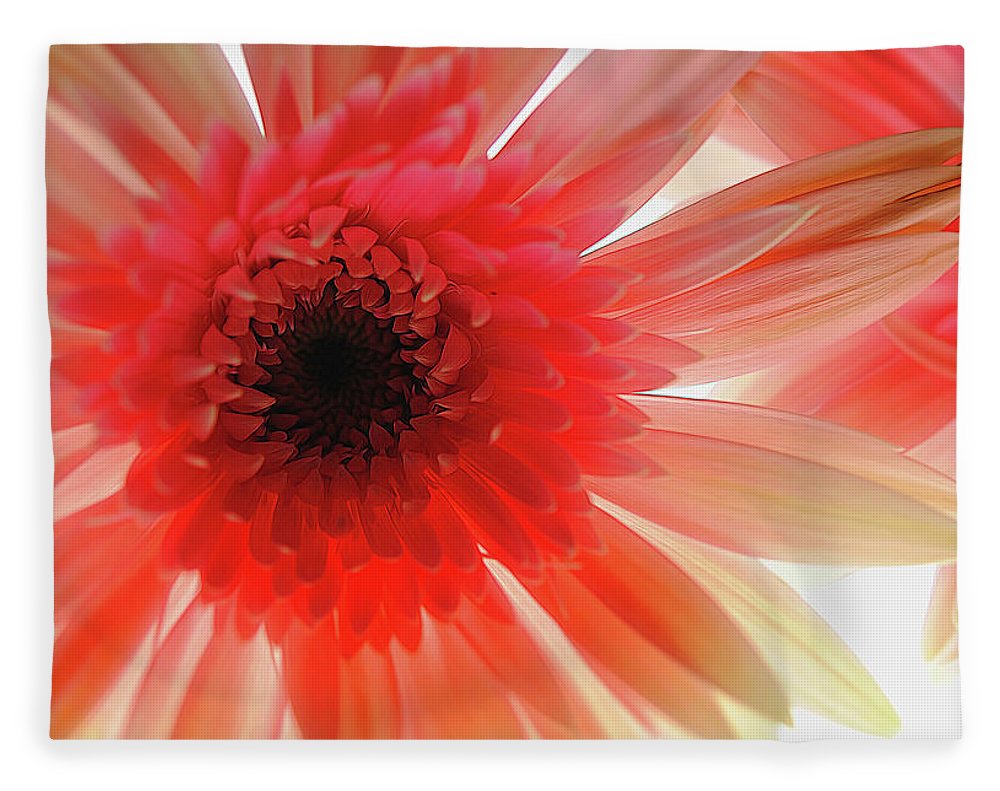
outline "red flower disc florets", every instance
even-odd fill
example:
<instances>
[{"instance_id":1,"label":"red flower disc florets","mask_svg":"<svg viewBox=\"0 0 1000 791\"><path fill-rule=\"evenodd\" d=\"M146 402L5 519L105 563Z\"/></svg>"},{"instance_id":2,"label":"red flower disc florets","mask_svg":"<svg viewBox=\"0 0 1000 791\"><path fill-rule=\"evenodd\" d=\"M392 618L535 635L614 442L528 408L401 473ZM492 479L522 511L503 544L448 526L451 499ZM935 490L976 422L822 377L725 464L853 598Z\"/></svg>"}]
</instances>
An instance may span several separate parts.
<instances>
[{"instance_id":1,"label":"red flower disc florets","mask_svg":"<svg viewBox=\"0 0 1000 791\"><path fill-rule=\"evenodd\" d=\"M506 157L502 164L466 159L480 104L475 93L453 100L462 79L462 60L441 59L387 94L378 79L364 81L338 106L303 130L291 105L281 139L254 153L226 126L214 131L199 179L146 206L149 228L122 230L106 251L111 263L62 299L60 309L80 323L111 331L101 360L71 372L106 432L139 439L142 450L129 472L125 493L131 508L166 514L164 550L168 564L200 570L204 597L238 596L237 623L249 635L264 618L276 639L293 616L312 622L336 611L339 640L347 653L366 639L382 645L393 635L412 648L420 639L420 606L443 618L455 611L463 597L499 615L505 608L482 564L485 550L530 580L543 565L599 549L580 476L637 474L653 467L629 444L644 416L616 395L662 386L670 374L640 359L650 353L628 325L596 314L616 301L636 276L622 270L581 265L578 249L613 226L619 215L605 210L561 222L552 186L524 193L523 172L532 159L528 150Z\"/></svg>"}]
</instances>

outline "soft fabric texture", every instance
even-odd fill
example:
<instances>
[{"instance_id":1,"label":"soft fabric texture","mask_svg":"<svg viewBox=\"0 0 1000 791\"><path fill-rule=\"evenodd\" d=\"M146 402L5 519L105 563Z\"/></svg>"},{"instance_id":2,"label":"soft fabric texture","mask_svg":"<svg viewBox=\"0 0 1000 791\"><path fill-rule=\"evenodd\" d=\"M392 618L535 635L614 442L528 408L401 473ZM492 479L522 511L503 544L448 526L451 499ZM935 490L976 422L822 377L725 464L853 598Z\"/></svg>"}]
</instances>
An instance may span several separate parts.
<instances>
[{"instance_id":1,"label":"soft fabric texture","mask_svg":"<svg viewBox=\"0 0 1000 791\"><path fill-rule=\"evenodd\" d=\"M957 261L964 59L960 47L854 52L591 51L252 45L62 45L51 48L46 157L55 478L55 620L51 728L53 738L806 738L819 735L958 736L954 459Z\"/></svg>"}]
</instances>

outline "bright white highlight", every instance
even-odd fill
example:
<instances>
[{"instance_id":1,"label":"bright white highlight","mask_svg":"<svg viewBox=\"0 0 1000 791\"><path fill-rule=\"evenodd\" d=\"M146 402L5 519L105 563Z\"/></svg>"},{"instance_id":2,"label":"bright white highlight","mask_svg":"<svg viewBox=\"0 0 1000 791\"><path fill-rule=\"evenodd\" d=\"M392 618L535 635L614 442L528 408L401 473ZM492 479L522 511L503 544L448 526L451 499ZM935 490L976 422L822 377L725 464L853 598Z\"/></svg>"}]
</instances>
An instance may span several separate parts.
<instances>
[{"instance_id":1,"label":"bright white highlight","mask_svg":"<svg viewBox=\"0 0 1000 791\"><path fill-rule=\"evenodd\" d=\"M532 113L571 72L590 54L591 50L587 49L569 49L552 70L534 94L487 151L487 156L490 160L497 155Z\"/></svg>"},{"instance_id":2,"label":"bright white highlight","mask_svg":"<svg viewBox=\"0 0 1000 791\"><path fill-rule=\"evenodd\" d=\"M241 44L221 44L220 46L241 88L260 131L263 136L264 128L259 106Z\"/></svg>"}]
</instances>

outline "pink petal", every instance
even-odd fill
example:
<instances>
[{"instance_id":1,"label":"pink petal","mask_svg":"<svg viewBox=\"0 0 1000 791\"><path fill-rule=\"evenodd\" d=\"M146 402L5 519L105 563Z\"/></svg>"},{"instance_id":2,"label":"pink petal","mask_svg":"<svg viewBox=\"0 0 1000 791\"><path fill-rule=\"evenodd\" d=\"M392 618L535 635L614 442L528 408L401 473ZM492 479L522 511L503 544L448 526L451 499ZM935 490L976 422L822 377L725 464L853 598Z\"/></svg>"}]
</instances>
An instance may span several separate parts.
<instances>
[{"instance_id":1,"label":"pink petal","mask_svg":"<svg viewBox=\"0 0 1000 791\"><path fill-rule=\"evenodd\" d=\"M247 143L253 146L260 141L260 133L242 91L223 53L217 45L195 44L143 44L139 45L110 45L110 50L134 74L193 144L200 147L205 141L212 122L222 122L229 126Z\"/></svg>"},{"instance_id":2,"label":"pink petal","mask_svg":"<svg viewBox=\"0 0 1000 791\"><path fill-rule=\"evenodd\" d=\"M936 48L840 52L771 52L764 54L751 71L736 85L732 92L748 115L791 157L798 158L889 134L930 127L963 126L963 48L949 46Z\"/></svg>"},{"instance_id":3,"label":"pink petal","mask_svg":"<svg viewBox=\"0 0 1000 791\"><path fill-rule=\"evenodd\" d=\"M670 419L668 428L647 430L633 443L667 473L653 486L639 488L630 482L593 478L587 482L588 490L623 509L662 527L746 555L799 562L854 564L920 563L948 560L954 556L954 523L951 482L901 455L894 457L869 437L805 418L785 419L758 409L741 417L739 405L721 405L708 417L697 417L692 425ZM778 427L798 421L797 440L786 441ZM841 432L837 443L826 448L823 441ZM761 416L755 428L746 424L752 414ZM762 426L770 425L774 432L765 438ZM877 465L864 459L864 454L879 461Z\"/></svg>"},{"instance_id":4,"label":"pink petal","mask_svg":"<svg viewBox=\"0 0 1000 791\"><path fill-rule=\"evenodd\" d=\"M847 244L755 268L744 269L684 294L626 314L624 318L645 331L676 338L704 355L705 359L683 370L685 381L711 381L755 370L793 355L804 355L846 336L895 310L933 282L956 262L958 236L947 232L896 236Z\"/></svg>"},{"instance_id":5,"label":"pink petal","mask_svg":"<svg viewBox=\"0 0 1000 791\"><path fill-rule=\"evenodd\" d=\"M515 134L506 148L498 156L499 161L523 144L531 143L535 149L522 185L530 186L548 177L569 181L637 144L680 133L693 125L718 101L756 59L756 54L701 51L595 51L546 98ZM663 165L650 162L650 176Z\"/></svg>"}]
</instances>

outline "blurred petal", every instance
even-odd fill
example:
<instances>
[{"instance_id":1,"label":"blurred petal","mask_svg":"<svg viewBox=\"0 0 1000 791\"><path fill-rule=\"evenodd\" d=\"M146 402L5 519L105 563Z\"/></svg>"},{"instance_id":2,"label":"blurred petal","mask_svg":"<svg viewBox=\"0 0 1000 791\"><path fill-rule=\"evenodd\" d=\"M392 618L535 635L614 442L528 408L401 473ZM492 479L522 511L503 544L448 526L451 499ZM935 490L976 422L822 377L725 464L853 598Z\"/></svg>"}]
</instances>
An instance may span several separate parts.
<instances>
[{"instance_id":1,"label":"blurred petal","mask_svg":"<svg viewBox=\"0 0 1000 791\"><path fill-rule=\"evenodd\" d=\"M614 243L603 250L601 254L634 245L701 222L753 208L795 200L808 193L872 176L941 165L961 151L962 129L949 128L926 130L886 137L815 156L779 167L742 182L671 214L639 231Z\"/></svg>"},{"instance_id":2,"label":"blurred petal","mask_svg":"<svg viewBox=\"0 0 1000 791\"><path fill-rule=\"evenodd\" d=\"M118 578L104 586L101 596L90 603L86 612L76 613L73 620L56 639L53 659L51 717L51 734L53 738L71 738L76 728L116 682L159 615L172 583L172 579L165 579L159 572L155 558L149 559L148 554L141 562L131 562L118 574Z\"/></svg>"},{"instance_id":3,"label":"blurred petal","mask_svg":"<svg viewBox=\"0 0 1000 791\"><path fill-rule=\"evenodd\" d=\"M708 221L608 253L603 249L583 258L589 264L619 267L642 275L642 279L628 289L624 296L612 306L612 311L619 314L658 302L716 280L754 260L778 244L814 213L795 204L750 210Z\"/></svg>"},{"instance_id":4,"label":"blurred petal","mask_svg":"<svg viewBox=\"0 0 1000 791\"><path fill-rule=\"evenodd\" d=\"M251 110L220 46L204 44L129 44L109 46L112 52L143 85L149 93L163 108L192 144L199 148L206 141L212 124L218 122L225 123L252 147L261 139Z\"/></svg>"},{"instance_id":5,"label":"blurred petal","mask_svg":"<svg viewBox=\"0 0 1000 791\"><path fill-rule=\"evenodd\" d=\"M957 286L957 267L952 267L942 278L883 321L801 359L784 362L770 369L722 386L719 396L820 417L870 433L906 448L925 442L954 420L955 409L954 332L943 327L954 327Z\"/></svg>"},{"instance_id":6,"label":"blurred petal","mask_svg":"<svg viewBox=\"0 0 1000 791\"><path fill-rule=\"evenodd\" d=\"M551 178L566 183L634 146L690 130L718 102L756 59L755 53L696 51L639 51L619 52L598 50L590 54L531 114L497 158L500 162L526 143L533 147L531 164L524 177L524 188ZM665 180L670 175L658 173L665 164L675 173L683 162L650 163L647 178Z\"/></svg>"},{"instance_id":7,"label":"blurred petal","mask_svg":"<svg viewBox=\"0 0 1000 791\"><path fill-rule=\"evenodd\" d=\"M804 706L855 729L881 736L890 736L899 729L899 720L890 703L853 652L812 608L807 605L792 589L756 560L729 553L634 520L630 526L685 569L740 625L746 633L765 654L775 673L781 677L793 703Z\"/></svg>"},{"instance_id":8,"label":"blurred petal","mask_svg":"<svg viewBox=\"0 0 1000 791\"><path fill-rule=\"evenodd\" d=\"M956 468L956 425L954 419L932 436L919 445L908 451L907 455L954 479Z\"/></svg>"},{"instance_id":9,"label":"blurred petal","mask_svg":"<svg viewBox=\"0 0 1000 791\"><path fill-rule=\"evenodd\" d=\"M475 72L478 76L477 84L482 92L484 100L484 111L470 147L470 156L481 156L499 136L537 90L565 53L562 49L526 49L485 48L476 50Z\"/></svg>"},{"instance_id":10,"label":"blurred petal","mask_svg":"<svg viewBox=\"0 0 1000 791\"><path fill-rule=\"evenodd\" d=\"M53 99L47 106L46 155L46 184L49 207L48 213L49 245L51 249L76 252L84 231L92 234L93 248L106 233L124 223L141 225L143 221L135 203L136 199L156 195L151 186L106 139L73 116L63 105Z\"/></svg>"},{"instance_id":11,"label":"blurred petal","mask_svg":"<svg viewBox=\"0 0 1000 791\"><path fill-rule=\"evenodd\" d=\"M99 45L56 45L50 50L50 95L109 138L137 166L140 159L159 157L177 169L171 179L193 178L197 172L199 158L197 147L203 138L189 137L171 114L171 110L192 133L195 126L200 126L199 134L206 135L209 116L201 116L196 107L212 111L214 118L230 104L239 106L237 99L245 104L236 81L225 65L220 52L213 58L211 48L200 50L191 46L174 51L189 54L195 71L203 65L206 69L205 98L188 110L181 108L188 87L186 83L168 88L158 82L149 86L107 47Z\"/></svg>"},{"instance_id":12,"label":"blurred petal","mask_svg":"<svg viewBox=\"0 0 1000 791\"><path fill-rule=\"evenodd\" d=\"M826 465L898 491L945 514L954 514L956 509L954 481L937 471L900 455L899 449L880 439L832 423L781 411L718 401L689 399L651 395L647 396L625 396L626 400L638 407L650 418L647 428L727 440Z\"/></svg>"},{"instance_id":13,"label":"blurred petal","mask_svg":"<svg viewBox=\"0 0 1000 791\"><path fill-rule=\"evenodd\" d=\"M923 638L923 650L925 658L930 662L947 663L957 659L958 650L957 641L957 580L955 564L947 564L940 568L936 577L926 617Z\"/></svg>"},{"instance_id":14,"label":"blurred petal","mask_svg":"<svg viewBox=\"0 0 1000 791\"><path fill-rule=\"evenodd\" d=\"M606 554L581 556L573 575L605 606L644 639L700 678L767 716L778 721L787 719L787 707L780 687L755 650L716 602L683 571L611 517L598 513L593 516L594 527L606 548ZM562 586L557 577L554 588L561 590ZM572 636L573 625L563 624Z\"/></svg>"},{"instance_id":15,"label":"blurred petal","mask_svg":"<svg viewBox=\"0 0 1000 791\"><path fill-rule=\"evenodd\" d=\"M260 110L266 137L281 139L292 136L313 121L314 115L312 48L307 46L266 44L262 45L244 45L243 49Z\"/></svg>"},{"instance_id":16,"label":"blurred petal","mask_svg":"<svg viewBox=\"0 0 1000 791\"><path fill-rule=\"evenodd\" d=\"M711 685L644 638L613 612L572 575L557 572L553 577L552 602L540 596L540 601L556 618L562 628L590 665L613 689L624 688L648 701L688 732L700 738L731 738L735 733L722 711L717 698L718 692ZM612 682L617 679L617 688Z\"/></svg>"},{"instance_id":17,"label":"blurred petal","mask_svg":"<svg viewBox=\"0 0 1000 791\"><path fill-rule=\"evenodd\" d=\"M680 295L625 314L626 319L644 331L663 334L686 343L706 359L683 370L684 382L711 381L768 366L790 354L805 355L812 349L825 346L892 312L921 291L953 265L957 252L957 235L948 233L912 234L851 243L754 268L744 269Z\"/></svg>"},{"instance_id":18,"label":"blurred petal","mask_svg":"<svg viewBox=\"0 0 1000 791\"><path fill-rule=\"evenodd\" d=\"M404 738L439 739L505 739L524 738L526 732L505 688L487 668L455 626L430 620L425 617L423 637L420 646L414 654L394 652L400 683Z\"/></svg>"},{"instance_id":19,"label":"blurred petal","mask_svg":"<svg viewBox=\"0 0 1000 791\"><path fill-rule=\"evenodd\" d=\"M399 739L401 734L401 714L395 669L389 656L377 651L370 646L364 646L358 653L343 664L341 706L341 725L338 738L351 739Z\"/></svg>"},{"instance_id":20,"label":"blurred petal","mask_svg":"<svg viewBox=\"0 0 1000 791\"><path fill-rule=\"evenodd\" d=\"M778 146L794 159L892 133L925 128L963 125L963 49L957 45L932 48L842 52L766 52L732 92L744 110Z\"/></svg>"},{"instance_id":21,"label":"blurred petal","mask_svg":"<svg viewBox=\"0 0 1000 791\"><path fill-rule=\"evenodd\" d=\"M236 630L230 614L222 613L216 620L215 631L202 656L181 705L172 734L172 738L218 738L251 739L276 738L280 730L285 704L285 692L281 685L270 643L262 629L250 639L244 639Z\"/></svg>"},{"instance_id":22,"label":"blurred petal","mask_svg":"<svg viewBox=\"0 0 1000 791\"><path fill-rule=\"evenodd\" d=\"M758 409L740 416L747 407L720 404L715 420L698 418L689 426L671 416L671 430L649 429L638 438L635 445L667 472L655 487L639 487L614 479L589 479L587 486L592 493L664 528L746 555L787 561L855 565L880 565L942 561L954 557L954 521L945 507L950 498L948 484L928 469L902 456L892 456L871 438L796 417L790 421ZM751 414L759 426L748 434ZM798 430L782 440L799 420ZM884 464L872 465L870 460L884 458ZM680 419L687 408L679 405Z\"/></svg>"},{"instance_id":23,"label":"blurred petal","mask_svg":"<svg viewBox=\"0 0 1000 791\"><path fill-rule=\"evenodd\" d=\"M177 716L201 657L212 636L213 608L197 603L192 603L158 648L136 696L123 734L124 738L169 738L173 731Z\"/></svg>"},{"instance_id":24,"label":"blurred petal","mask_svg":"<svg viewBox=\"0 0 1000 791\"><path fill-rule=\"evenodd\" d=\"M320 116L346 97L350 90L361 80L372 75L377 75L387 82L396 69L406 52L405 48L377 46L315 46L298 48L311 50L312 97L311 111L316 117ZM265 75L260 72L266 67L273 70L279 58L272 56L268 58L264 53L280 51L282 47L274 45L250 45L244 49L253 53L258 77L262 81L273 80L273 74ZM303 104L307 103L307 97L303 96L300 100ZM294 58L288 61L294 63Z\"/></svg>"},{"instance_id":25,"label":"blurred petal","mask_svg":"<svg viewBox=\"0 0 1000 791\"><path fill-rule=\"evenodd\" d=\"M284 646L284 676L290 702L300 729L306 738L338 738L340 730L341 705L340 696L343 661L332 619L328 619L310 628L304 624L293 623L289 629Z\"/></svg>"}]
</instances>

